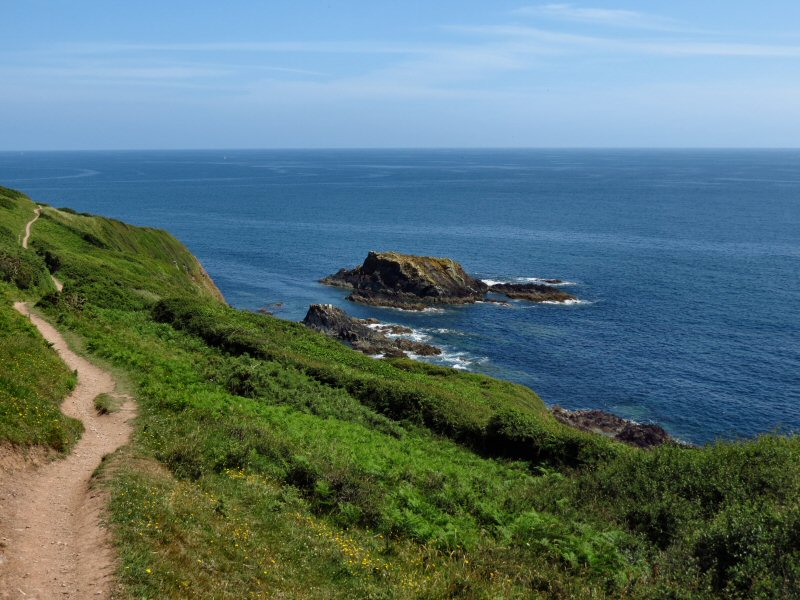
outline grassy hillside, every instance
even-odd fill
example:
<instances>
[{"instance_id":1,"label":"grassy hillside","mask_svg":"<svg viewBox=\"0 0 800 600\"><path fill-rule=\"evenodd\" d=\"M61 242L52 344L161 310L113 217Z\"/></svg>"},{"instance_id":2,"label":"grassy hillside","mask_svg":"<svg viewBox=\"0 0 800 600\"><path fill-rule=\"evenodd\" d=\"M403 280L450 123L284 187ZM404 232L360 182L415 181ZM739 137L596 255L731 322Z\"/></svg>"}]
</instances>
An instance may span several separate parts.
<instances>
[{"instance_id":1,"label":"grassy hillside","mask_svg":"<svg viewBox=\"0 0 800 600\"><path fill-rule=\"evenodd\" d=\"M66 287L57 294L41 276L33 287L6 284L13 295L37 294L40 311L82 339L87 352L127 372L141 407L133 445L106 461L99 476L111 492L111 520L120 557L121 598L749 598L798 597L800 570L800 440L769 436L746 442L693 449L672 446L644 452L557 424L535 394L523 386L406 360L373 360L291 322L228 308L195 259L166 232L136 228L115 221L47 208L34 228L30 261L55 271ZM11 370L4 360L0 372L5 378Z\"/></svg>"},{"instance_id":2,"label":"grassy hillside","mask_svg":"<svg viewBox=\"0 0 800 600\"><path fill-rule=\"evenodd\" d=\"M32 298L53 290L43 259L32 252L23 251L20 245L22 232L26 223L34 217L34 204L17 192L0 187L0 441L20 446L42 445L64 452L80 437L81 427L78 421L64 417L58 407L61 400L75 384L75 378L29 322L12 308L14 300Z\"/></svg>"}]
</instances>

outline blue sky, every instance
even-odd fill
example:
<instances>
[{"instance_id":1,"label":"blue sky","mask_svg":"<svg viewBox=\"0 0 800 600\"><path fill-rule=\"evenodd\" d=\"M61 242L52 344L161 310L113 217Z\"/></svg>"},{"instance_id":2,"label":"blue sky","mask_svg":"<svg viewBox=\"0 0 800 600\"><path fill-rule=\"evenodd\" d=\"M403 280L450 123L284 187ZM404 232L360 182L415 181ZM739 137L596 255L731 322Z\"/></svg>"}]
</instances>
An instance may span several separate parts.
<instances>
[{"instance_id":1,"label":"blue sky","mask_svg":"<svg viewBox=\"0 0 800 600\"><path fill-rule=\"evenodd\" d=\"M356 147L800 147L800 3L795 1L541 2L406 0L402 2L358 1L230 1L4 0L0 28L0 150L54 149Z\"/></svg>"}]
</instances>

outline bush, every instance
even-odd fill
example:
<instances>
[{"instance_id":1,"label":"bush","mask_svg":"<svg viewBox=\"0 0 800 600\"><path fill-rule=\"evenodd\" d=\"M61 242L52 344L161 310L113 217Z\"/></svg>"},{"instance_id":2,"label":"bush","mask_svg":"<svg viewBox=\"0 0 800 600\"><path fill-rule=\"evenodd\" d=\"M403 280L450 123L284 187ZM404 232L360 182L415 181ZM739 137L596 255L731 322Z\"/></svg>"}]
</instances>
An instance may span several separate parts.
<instances>
[{"instance_id":1,"label":"bush","mask_svg":"<svg viewBox=\"0 0 800 600\"><path fill-rule=\"evenodd\" d=\"M35 254L19 251L0 250L0 280L10 283L23 290L31 290L44 284L48 278L43 260Z\"/></svg>"},{"instance_id":2,"label":"bush","mask_svg":"<svg viewBox=\"0 0 800 600\"><path fill-rule=\"evenodd\" d=\"M529 461L534 464L546 464L554 466L575 467L609 458L614 454L614 447L598 436L587 435L580 432L541 421L515 410L501 410L492 417L486 429L486 442L487 450L490 454Z\"/></svg>"},{"instance_id":3,"label":"bush","mask_svg":"<svg viewBox=\"0 0 800 600\"><path fill-rule=\"evenodd\" d=\"M268 316L249 314L194 298L181 297L161 300L152 309L153 318L198 336L208 343L236 356L248 355L293 368L327 386L340 388L369 408L391 419L423 427L492 456L500 456L532 462L575 467L596 461L613 453L616 445L602 437L583 433L559 424L545 411L513 409L503 402L500 393L493 399L496 409L475 400L486 395L486 386L495 386L499 391L509 384L440 367L419 366L410 361L375 361L299 325L278 325L279 321ZM254 372L230 373L228 381L229 389L243 395L253 394L253 385L258 386ZM332 348L318 359L305 349L316 343L318 348ZM480 386L480 397L475 394L475 384ZM484 414L488 424L480 422Z\"/></svg>"},{"instance_id":4,"label":"bush","mask_svg":"<svg viewBox=\"0 0 800 600\"><path fill-rule=\"evenodd\" d=\"M734 505L721 512L707 528L698 535L693 550L701 569L710 574L714 591L729 598L773 598L776 590L781 597L796 597L800 586L800 508L777 510L768 504L748 502L740 505Z\"/></svg>"}]
</instances>

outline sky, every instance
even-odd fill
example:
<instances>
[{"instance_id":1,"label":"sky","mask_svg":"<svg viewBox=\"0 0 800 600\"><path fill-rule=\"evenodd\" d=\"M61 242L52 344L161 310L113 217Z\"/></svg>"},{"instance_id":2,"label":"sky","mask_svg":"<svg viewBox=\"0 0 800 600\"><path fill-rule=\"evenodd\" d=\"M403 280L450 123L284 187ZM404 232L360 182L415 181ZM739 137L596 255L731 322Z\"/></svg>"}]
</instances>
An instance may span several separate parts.
<instances>
[{"instance_id":1,"label":"sky","mask_svg":"<svg viewBox=\"0 0 800 600\"><path fill-rule=\"evenodd\" d=\"M213 2L202 0L0 0L0 150L259 148L482 147L800 147L800 1L705 0L574 2L417 0L389 1L230 0Z\"/></svg>"}]
</instances>

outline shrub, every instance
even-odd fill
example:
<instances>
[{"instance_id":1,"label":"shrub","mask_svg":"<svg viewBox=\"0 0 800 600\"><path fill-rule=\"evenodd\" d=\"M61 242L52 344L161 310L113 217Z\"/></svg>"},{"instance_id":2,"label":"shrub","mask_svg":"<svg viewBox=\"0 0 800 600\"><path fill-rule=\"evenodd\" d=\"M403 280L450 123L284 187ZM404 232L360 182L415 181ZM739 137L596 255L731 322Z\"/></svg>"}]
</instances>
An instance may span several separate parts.
<instances>
[{"instance_id":1,"label":"shrub","mask_svg":"<svg viewBox=\"0 0 800 600\"><path fill-rule=\"evenodd\" d=\"M14 285L23 290L29 290L40 286L48 279L43 260L34 254L21 251L0 250L0 279Z\"/></svg>"}]
</instances>

